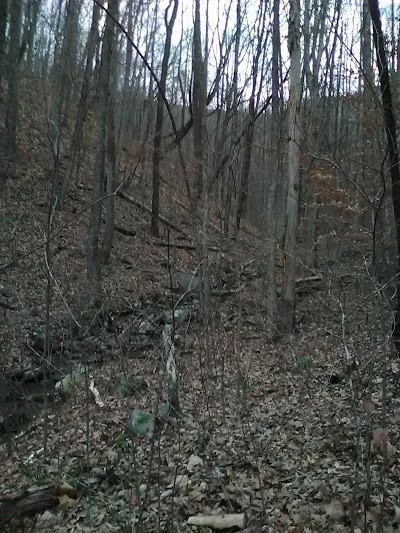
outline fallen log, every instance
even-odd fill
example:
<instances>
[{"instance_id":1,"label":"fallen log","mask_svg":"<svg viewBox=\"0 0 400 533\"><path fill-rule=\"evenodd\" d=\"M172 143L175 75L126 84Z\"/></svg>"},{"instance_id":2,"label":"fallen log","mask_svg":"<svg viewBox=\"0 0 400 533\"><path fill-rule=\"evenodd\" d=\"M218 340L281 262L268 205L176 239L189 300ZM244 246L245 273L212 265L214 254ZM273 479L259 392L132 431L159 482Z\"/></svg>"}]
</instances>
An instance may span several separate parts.
<instances>
[{"instance_id":1,"label":"fallen log","mask_svg":"<svg viewBox=\"0 0 400 533\"><path fill-rule=\"evenodd\" d=\"M322 276L318 275L307 277L302 278L298 278L295 280L296 288L296 294L300 296L305 296L311 293L311 292L318 291L322 290L323 286L320 282L322 281ZM280 297L282 291L280 282L278 282L277 292Z\"/></svg>"},{"instance_id":2,"label":"fallen log","mask_svg":"<svg viewBox=\"0 0 400 533\"><path fill-rule=\"evenodd\" d=\"M239 514L214 515L202 516L193 516L188 518L188 525L209 527L216 530L225 530L229 529L234 528L244 529L245 525L245 513Z\"/></svg>"},{"instance_id":3,"label":"fallen log","mask_svg":"<svg viewBox=\"0 0 400 533\"><path fill-rule=\"evenodd\" d=\"M56 486L52 485L39 488L35 487L27 490L17 495L6 496L0 497L0 526L10 523L13 519L19 519L37 514L53 508L59 505L61 497L66 496L72 499L76 499L78 493L76 489L67 485Z\"/></svg>"},{"instance_id":4,"label":"fallen log","mask_svg":"<svg viewBox=\"0 0 400 533\"><path fill-rule=\"evenodd\" d=\"M243 288L243 286L239 286L241 287L230 289L221 289L223 290L216 289L212 289L211 294L213 296L228 296L239 293Z\"/></svg>"},{"instance_id":5,"label":"fallen log","mask_svg":"<svg viewBox=\"0 0 400 533\"><path fill-rule=\"evenodd\" d=\"M136 200L127 194L119 190L117 193L118 196L127 202L137 207L142 210L151 215L152 213L151 209ZM160 223L181 234L185 234L182 229L170 221L159 215L158 219Z\"/></svg>"},{"instance_id":6,"label":"fallen log","mask_svg":"<svg viewBox=\"0 0 400 533\"><path fill-rule=\"evenodd\" d=\"M322 280L322 276L320 275L314 275L314 276L298 278L295 279L295 282L296 286L310 283L323 281ZM278 280L278 285L282 284L279 281Z\"/></svg>"},{"instance_id":7,"label":"fallen log","mask_svg":"<svg viewBox=\"0 0 400 533\"><path fill-rule=\"evenodd\" d=\"M115 226L115 231L125 236L134 237L136 236L136 232L134 231L123 228L124 227Z\"/></svg>"},{"instance_id":8,"label":"fallen log","mask_svg":"<svg viewBox=\"0 0 400 533\"><path fill-rule=\"evenodd\" d=\"M300 278L298 278L295 280L296 284L306 283L318 281L322 281L322 276L320 275L315 275L313 276L306 277Z\"/></svg>"},{"instance_id":9,"label":"fallen log","mask_svg":"<svg viewBox=\"0 0 400 533\"><path fill-rule=\"evenodd\" d=\"M185 244L169 243L160 241L152 243L156 246L173 248L187 250L196 250L196 245L189 244ZM210 246L212 247L208 247L208 251L219 252L220 248Z\"/></svg>"}]
</instances>

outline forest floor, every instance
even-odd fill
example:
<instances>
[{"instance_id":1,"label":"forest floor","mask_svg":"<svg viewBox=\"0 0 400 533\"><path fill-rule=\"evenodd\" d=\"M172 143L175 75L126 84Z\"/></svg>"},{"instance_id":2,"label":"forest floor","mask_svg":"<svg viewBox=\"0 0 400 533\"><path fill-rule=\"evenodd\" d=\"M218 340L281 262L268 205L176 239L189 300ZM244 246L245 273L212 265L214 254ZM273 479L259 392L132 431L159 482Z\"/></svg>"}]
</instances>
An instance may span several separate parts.
<instances>
[{"instance_id":1,"label":"forest floor","mask_svg":"<svg viewBox=\"0 0 400 533\"><path fill-rule=\"evenodd\" d=\"M202 323L199 304L194 294L182 299L175 280L179 273L187 275L198 269L187 203L180 185L166 179L162 192L162 214L181 230L162 229L161 238L151 237L149 214L118 196L116 230L111 262L104 268L105 322L93 322L87 307L84 244L87 225L92 161L86 156L78 180L62 212L48 213L48 192L53 174L43 109L37 109L40 93L25 89L17 177L7 181L0 204L1 229L0 304L1 359L4 379L14 372L43 367L43 335L47 304L50 308L51 368L64 375L79 363L88 368L84 378L68 398L56 393L43 406L25 393L29 385L22 385L19 395L4 382L0 394L0 493L4 496L37 486L63 484L77 490L78 497L60 496L59 506L25 521L26 531L122 532L135 531L213 531L208 527L187 525L189 516L246 513L246 531L294 532L341 531L395 531L400 522L399 435L400 404L397 387L400 367L387 339L387 313L366 266L367 238L360 232L342 230L329 234L329 245L310 275L321 275L322 282L298 287L297 327L293 336L277 336L265 311L265 242L259 230L246 222L237 239L222 239L217 215L211 216L209 261L214 290L211 325ZM168 394L162 333L166 314L176 308L185 312L183 321L177 323L180 417L166 416L151 437L132 435L126 426L132 409L152 411ZM140 189L133 183L127 194L149 207L148 182ZM49 219L52 236L47 256L45 244ZM95 396L88 391L92 380L100 396Z\"/></svg>"}]
</instances>

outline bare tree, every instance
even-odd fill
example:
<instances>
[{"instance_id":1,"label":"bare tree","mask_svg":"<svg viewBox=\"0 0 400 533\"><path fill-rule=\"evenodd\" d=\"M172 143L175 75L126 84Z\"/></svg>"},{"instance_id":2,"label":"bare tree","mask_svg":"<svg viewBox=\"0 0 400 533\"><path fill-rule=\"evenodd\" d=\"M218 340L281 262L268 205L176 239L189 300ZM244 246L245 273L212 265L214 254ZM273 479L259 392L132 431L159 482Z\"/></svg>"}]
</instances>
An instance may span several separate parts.
<instances>
[{"instance_id":1,"label":"bare tree","mask_svg":"<svg viewBox=\"0 0 400 533\"><path fill-rule=\"evenodd\" d=\"M288 186L286 208L286 226L284 254L284 271L282 283L282 303L281 326L282 331L286 333L293 332L295 325L295 290L297 235L299 188L299 108L301 91L300 44L300 14L298 0L290 0L288 43L289 47L291 72L290 73L289 113L288 140Z\"/></svg>"},{"instance_id":2,"label":"bare tree","mask_svg":"<svg viewBox=\"0 0 400 533\"><path fill-rule=\"evenodd\" d=\"M273 320L277 319L277 302L276 271L277 224L278 215L277 202L277 187L280 182L282 173L281 158L281 120L280 88L281 72L280 63L281 49L279 0L274 0L273 6L272 65L272 118L273 134L272 143L275 154L275 159L273 163L273 169L270 180L267 209L267 258L269 265L267 272L267 308Z\"/></svg>"},{"instance_id":3,"label":"bare tree","mask_svg":"<svg viewBox=\"0 0 400 533\"><path fill-rule=\"evenodd\" d=\"M53 71L54 79L54 87L52 96L49 133L52 147L53 157L59 161L61 155L62 143L63 123L70 100L76 70L79 17L80 3L76 0L68 0L66 8L64 28L61 49L59 53L57 47L60 40L56 40ZM62 182L59 170L59 164L57 164L55 177L56 183L56 197L57 205L60 206ZM61 18L61 8L59 17Z\"/></svg>"},{"instance_id":4,"label":"bare tree","mask_svg":"<svg viewBox=\"0 0 400 533\"><path fill-rule=\"evenodd\" d=\"M22 0L14 0L10 6L10 27L9 32L10 36L10 40L7 71L8 87L8 91L6 117L6 127L8 134L8 142L7 153L9 161L13 162L17 151L17 138L19 94L19 57L21 38L22 10Z\"/></svg>"},{"instance_id":5,"label":"bare tree","mask_svg":"<svg viewBox=\"0 0 400 533\"><path fill-rule=\"evenodd\" d=\"M122 93L120 115L118 130L118 137L117 141L118 147L118 152L120 151L127 132L130 115L129 100L132 71L132 66L133 50L131 45L128 41L126 44L126 49L124 71L124 79ZM132 41L133 37L133 28L134 24L133 17L133 0L130 0L127 4L127 32L128 36ZM136 22L140 12L142 12L141 5L138 5L135 10L135 22ZM136 72L136 63L132 72Z\"/></svg>"},{"instance_id":6,"label":"bare tree","mask_svg":"<svg viewBox=\"0 0 400 533\"><path fill-rule=\"evenodd\" d=\"M252 156L254 137L255 122L257 117L257 112L261 97L264 77L263 69L265 66L267 23L267 12L268 2L260 0L258 11L255 52L252 58L251 75L251 80L252 84L248 110L248 123L244 138L244 151L242 169L240 182L238 190L238 202L236 220L236 226L239 230L241 220L246 211L248 195Z\"/></svg>"},{"instance_id":7,"label":"bare tree","mask_svg":"<svg viewBox=\"0 0 400 533\"><path fill-rule=\"evenodd\" d=\"M8 18L8 0L0 0L0 82L3 77L5 72L6 50L6 34Z\"/></svg>"},{"instance_id":8,"label":"bare tree","mask_svg":"<svg viewBox=\"0 0 400 533\"><path fill-rule=\"evenodd\" d=\"M87 111L88 101L93 73L93 69L96 46L99 40L99 34L100 6L94 2L93 8L91 25L86 46L86 60L77 112L73 134L70 143L68 151L69 156L65 173L60 184L59 199L59 205L62 207L72 184L74 173L76 169L83 138L83 133L84 123Z\"/></svg>"},{"instance_id":9,"label":"bare tree","mask_svg":"<svg viewBox=\"0 0 400 533\"><path fill-rule=\"evenodd\" d=\"M179 0L170 0L164 14L164 19L166 31L166 35L164 49L161 72L158 88L157 99L156 124L155 129L153 159L153 178L152 201L152 211L151 228L152 232L155 236L159 236L159 207L160 185L161 171L160 167L162 160L162 141L164 118L164 102L163 95L165 95L169 60L171 48L172 34L177 14ZM171 7L172 5L172 12L170 18L168 19Z\"/></svg>"},{"instance_id":10,"label":"bare tree","mask_svg":"<svg viewBox=\"0 0 400 533\"><path fill-rule=\"evenodd\" d=\"M34 42L37 26L39 13L42 1L43 0L29 0L25 6L25 21L23 35L20 50L20 61L26 56L26 67L31 70L33 64L34 46Z\"/></svg>"},{"instance_id":11,"label":"bare tree","mask_svg":"<svg viewBox=\"0 0 400 533\"><path fill-rule=\"evenodd\" d=\"M233 164L228 166L228 174L225 180L226 181L222 195L224 215L224 221L223 232L226 237L228 235L234 189L235 185L235 174L232 166L237 164L237 158L230 155L235 151L235 146L239 143L234 136L237 132L239 119L238 115L239 99L239 79L240 51L242 35L242 9L241 0L237 0L236 11L236 26L234 48L234 61L232 82L232 86L228 89L228 93L226 98L227 104L227 108L223 124L222 135L224 135L224 131L228 129L228 125L231 120L232 124L232 132L230 140L229 152L227 152L224 158L219 161L218 173L222 171L224 161L231 157ZM226 140L222 137L222 141L225 145Z\"/></svg>"},{"instance_id":12,"label":"bare tree","mask_svg":"<svg viewBox=\"0 0 400 533\"><path fill-rule=\"evenodd\" d=\"M372 62L372 51L371 18L369 8L369 0L363 0L362 5L361 48L360 50L361 54L360 84L362 88L360 116L360 144L364 154L363 158L365 163L361 168L358 190L359 212L360 212L359 219L361 225L366 228L371 226L371 213L374 218L374 202L368 201L370 190L370 186L376 180L369 180L369 173L367 169L371 164L375 156L375 150L364 150L364 146L371 145L373 138L370 134L368 125L370 119L370 115L374 102L374 74ZM372 198L376 196L376 190L371 194Z\"/></svg>"},{"instance_id":13,"label":"bare tree","mask_svg":"<svg viewBox=\"0 0 400 533\"><path fill-rule=\"evenodd\" d=\"M93 183L93 192L86 245L87 272L90 292L90 303L97 307L101 302L101 272L100 233L103 204L102 199L106 191L106 178L105 174L106 160L107 126L109 118L108 110L113 43L114 43L115 25L111 17L107 16L103 42L98 84L98 101L96 117L96 152L95 171ZM108 8L111 15L118 15L119 0L109 0Z\"/></svg>"},{"instance_id":14,"label":"bare tree","mask_svg":"<svg viewBox=\"0 0 400 533\"><path fill-rule=\"evenodd\" d=\"M205 67L204 60L202 56L201 31L200 4L200 0L195 0L195 7L194 29L193 40L193 99L192 103L193 113L193 143L194 165L195 186L197 190L197 197L200 198L203 188L203 161L204 139L205 115L206 108L205 83Z\"/></svg>"},{"instance_id":15,"label":"bare tree","mask_svg":"<svg viewBox=\"0 0 400 533\"><path fill-rule=\"evenodd\" d=\"M116 68L118 59L117 54L118 49L116 40L115 21L118 20L119 0L109 3L109 16L113 22L112 32L109 37L110 41L111 58L110 71L110 85L108 95L108 115L105 166L106 197L105 202L105 225L102 244L102 260L104 264L108 263L110 258L113 241L115 218L115 192L117 184L116 174L117 152L117 145L115 121L115 102L117 90L117 77Z\"/></svg>"},{"instance_id":16,"label":"bare tree","mask_svg":"<svg viewBox=\"0 0 400 533\"><path fill-rule=\"evenodd\" d=\"M369 6L373 28L373 38L376 51L378 69L382 99L383 112L387 141L387 145L388 161L392 183L392 200L396 227L397 247L397 305L394 323L393 336L394 343L398 352L400 353L400 174L399 157L396 133L396 121L392 99L391 84L383 34L379 5L377 0L369 0Z\"/></svg>"}]
</instances>

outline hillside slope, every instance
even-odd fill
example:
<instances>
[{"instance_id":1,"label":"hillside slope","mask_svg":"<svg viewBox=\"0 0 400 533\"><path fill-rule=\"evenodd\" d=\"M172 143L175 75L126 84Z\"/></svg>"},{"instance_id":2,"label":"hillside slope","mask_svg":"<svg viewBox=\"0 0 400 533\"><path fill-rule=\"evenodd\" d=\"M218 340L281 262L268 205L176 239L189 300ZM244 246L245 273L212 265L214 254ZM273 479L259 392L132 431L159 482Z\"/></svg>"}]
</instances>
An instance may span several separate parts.
<instances>
[{"instance_id":1,"label":"hillside slope","mask_svg":"<svg viewBox=\"0 0 400 533\"><path fill-rule=\"evenodd\" d=\"M307 273L320 279L298 284L297 332L289 338L278 337L265 311L265 242L259 230L245 223L238 239L221 239L219 218L212 212L209 234L213 321L208 325L202 321L197 294L185 286L198 269L190 218L184 191L167 177L162 190L162 214L178 231L164 225L160 239L151 238L149 213L137 205L149 206L147 195L133 182L125 194L134 202L117 197L116 231L111 261L104 268L104 311L101 317L87 308L84 246L91 193L93 157L89 125L87 129L88 146L79 177L63 211L49 212L49 194L54 167L47 140L46 103L30 79L24 81L17 177L6 182L1 199L0 333L2 370L0 436L0 493L9 494L36 485L65 482L78 490L79 498L63 498L59 506L30 519L31 531L194 531L185 523L190 515L246 512L249 531L331 531L372 530L378 522L384 523L387 532L397 518L398 416L395 385L399 370L381 329L373 341L371 330L378 320L371 296L375 288L364 267L365 236L354 232L326 233L326 254L321 256L319 270ZM163 418L150 438L131 434L127 428L128 415L136 408L152 413L160 402L166 402L169 394L163 333L173 310L179 311L175 323L181 416ZM72 394L62 394L53 386L79 367L85 371ZM44 361L46 307L49 311L51 361ZM383 404L392 421L388 439L378 419ZM382 378L393 393L390 405L382 396ZM381 506L379 485L384 476L386 499ZM372 441L372 455L357 456ZM385 461L380 452L384 441L387 446ZM368 364L375 357L375 374ZM46 244L49 221L51 240ZM307 271L299 264L299 276Z\"/></svg>"}]
</instances>

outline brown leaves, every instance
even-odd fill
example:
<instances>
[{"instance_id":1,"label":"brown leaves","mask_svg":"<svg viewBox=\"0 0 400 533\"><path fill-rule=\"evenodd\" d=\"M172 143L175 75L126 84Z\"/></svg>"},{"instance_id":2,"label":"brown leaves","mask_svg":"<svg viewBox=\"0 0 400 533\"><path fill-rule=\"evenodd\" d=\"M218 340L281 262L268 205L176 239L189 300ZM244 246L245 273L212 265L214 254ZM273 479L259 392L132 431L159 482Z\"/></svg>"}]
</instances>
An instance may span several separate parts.
<instances>
[{"instance_id":1,"label":"brown leaves","mask_svg":"<svg viewBox=\"0 0 400 533\"><path fill-rule=\"evenodd\" d=\"M76 500L71 498L68 495L64 494L60 496L59 495L59 500L58 509L65 512L68 511L76 505Z\"/></svg>"},{"instance_id":2,"label":"brown leaves","mask_svg":"<svg viewBox=\"0 0 400 533\"><path fill-rule=\"evenodd\" d=\"M375 405L371 400L367 398L363 398L362 401L362 408L365 413L371 416L372 415L374 414L375 410Z\"/></svg>"},{"instance_id":3,"label":"brown leaves","mask_svg":"<svg viewBox=\"0 0 400 533\"><path fill-rule=\"evenodd\" d=\"M337 500L333 500L333 501L326 505L324 507L325 514L330 518L335 521L339 521L343 520L346 515L345 509L343 504L341 501Z\"/></svg>"},{"instance_id":4,"label":"brown leaves","mask_svg":"<svg viewBox=\"0 0 400 533\"><path fill-rule=\"evenodd\" d=\"M382 446L385 441L386 441L388 436L388 432L387 428L385 428L379 427L379 428L372 430L372 432L373 442L376 447L378 447Z\"/></svg>"}]
</instances>

